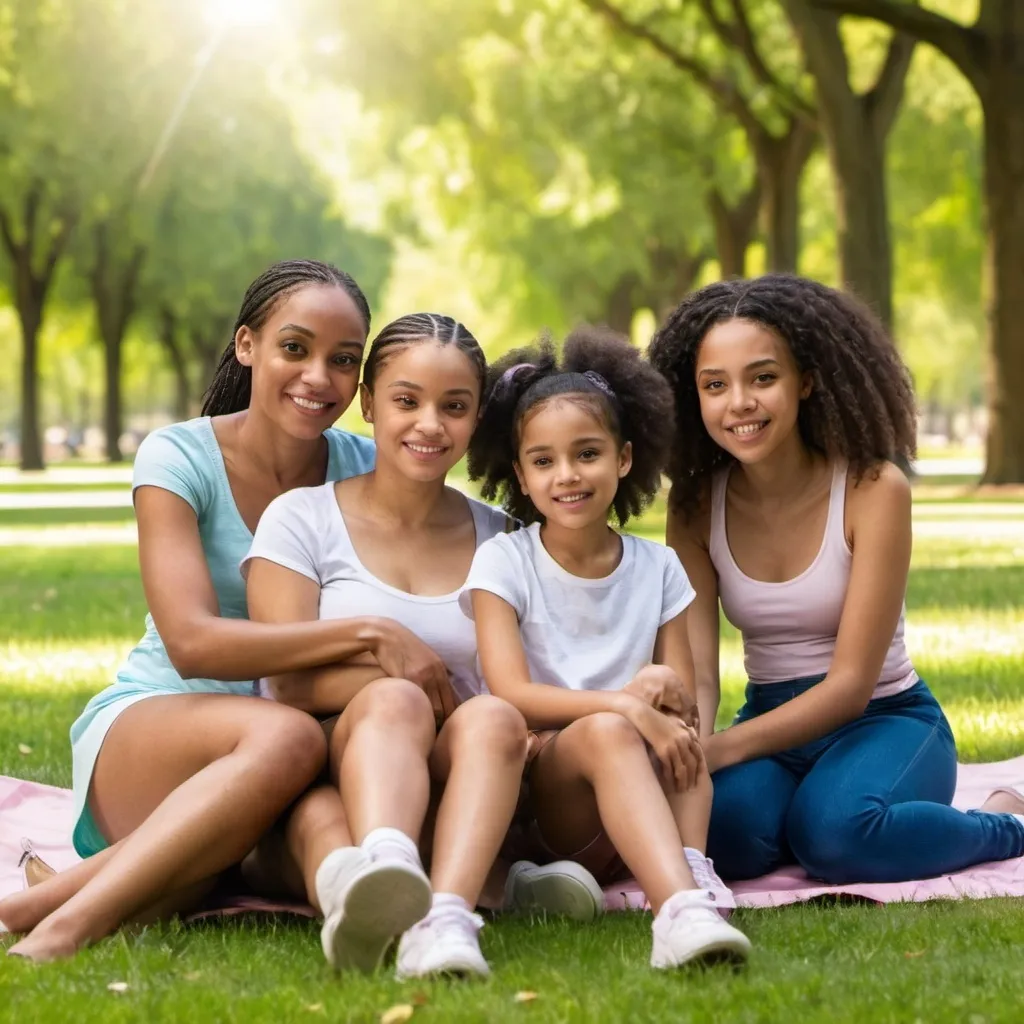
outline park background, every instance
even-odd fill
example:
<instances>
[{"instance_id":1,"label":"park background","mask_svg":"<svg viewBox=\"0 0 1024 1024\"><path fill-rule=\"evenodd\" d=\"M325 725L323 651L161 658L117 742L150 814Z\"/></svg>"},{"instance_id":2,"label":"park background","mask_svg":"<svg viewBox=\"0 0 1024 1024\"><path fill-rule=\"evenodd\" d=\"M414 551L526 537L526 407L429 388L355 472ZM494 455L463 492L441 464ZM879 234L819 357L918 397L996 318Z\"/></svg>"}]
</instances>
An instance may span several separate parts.
<instances>
[{"instance_id":1,"label":"park background","mask_svg":"<svg viewBox=\"0 0 1024 1024\"><path fill-rule=\"evenodd\" d=\"M996 760L1024 753L1024 419L1024 1L1008 0L374 0L0 0L0 773L69 785L68 727L88 698L111 680L144 620L129 488L131 454L148 429L195 413L249 281L274 259L317 256L351 271L369 294L376 326L415 308L461 317L493 356L547 328L559 337L580 319L610 323L644 346L661 317L691 288L720 277L784 268L855 289L890 323L919 393L922 460L914 491L915 553L908 594L908 646L951 717L963 761ZM559 923L494 922L483 937L497 976L485 986L399 985L388 978L332 980L320 957L314 927L301 921L255 920L124 933L67 963L40 970L6 961L0 972L0 1020L374 1020L396 1003L424 1020L772 1020L1019 1021L1020 899L889 907L811 906L740 914L757 952L744 975L653 976L644 966L649 924L639 915L615 915L586 930ZM738 637L723 623L723 725L741 701L743 679ZM634 528L662 540L662 501ZM898 36L876 19L839 17L845 9L877 14L912 33Z\"/></svg>"}]
</instances>

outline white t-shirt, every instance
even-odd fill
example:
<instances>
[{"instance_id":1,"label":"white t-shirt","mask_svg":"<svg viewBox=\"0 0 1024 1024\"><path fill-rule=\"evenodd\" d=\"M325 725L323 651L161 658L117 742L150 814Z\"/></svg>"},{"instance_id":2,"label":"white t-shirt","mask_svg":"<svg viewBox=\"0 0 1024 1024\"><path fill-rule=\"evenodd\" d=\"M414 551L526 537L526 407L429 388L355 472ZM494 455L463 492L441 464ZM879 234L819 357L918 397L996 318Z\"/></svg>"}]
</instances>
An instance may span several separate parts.
<instances>
[{"instance_id":1,"label":"white t-shirt","mask_svg":"<svg viewBox=\"0 0 1024 1024\"><path fill-rule=\"evenodd\" d=\"M696 595L674 550L631 535L622 535L622 559L610 575L599 579L580 578L566 571L546 552L540 537L539 523L516 532L497 536L478 548L459 603L471 618L471 590L482 590L496 594L515 609L532 680L578 690L620 690L652 659L658 629L682 612Z\"/></svg>"},{"instance_id":2,"label":"white t-shirt","mask_svg":"<svg viewBox=\"0 0 1024 1024\"><path fill-rule=\"evenodd\" d=\"M486 689L477 668L475 629L458 608L459 591L437 596L412 595L382 582L365 568L357 556L335 495L333 482L321 486L289 490L272 501L260 520L248 554L242 563L243 576L249 559L264 558L310 578L320 585L319 618L323 619L375 616L394 620L414 633L445 662L458 700L464 701ZM505 529L508 519L502 511L467 497L474 521L478 546Z\"/></svg>"}]
</instances>

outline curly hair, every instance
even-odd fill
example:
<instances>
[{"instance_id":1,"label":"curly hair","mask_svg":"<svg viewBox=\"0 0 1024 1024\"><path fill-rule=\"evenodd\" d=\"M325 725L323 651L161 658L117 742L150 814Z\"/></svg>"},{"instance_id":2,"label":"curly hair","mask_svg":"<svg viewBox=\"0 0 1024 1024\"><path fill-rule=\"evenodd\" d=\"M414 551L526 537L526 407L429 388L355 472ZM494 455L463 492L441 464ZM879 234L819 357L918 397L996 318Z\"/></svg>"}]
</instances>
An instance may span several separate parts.
<instances>
[{"instance_id":1,"label":"curly hair","mask_svg":"<svg viewBox=\"0 0 1024 1024\"><path fill-rule=\"evenodd\" d=\"M523 423L543 403L559 395L581 404L604 424L619 444L632 443L632 467L620 482L611 509L620 526L641 513L657 493L673 435L672 394L664 379L624 337L607 328L580 326L566 338L560 359L550 338L545 338L534 345L510 351L488 370L482 416L468 450L469 479L482 481L482 495L489 500L499 499L506 512L528 524L542 519L529 498L521 493L515 470Z\"/></svg>"},{"instance_id":2,"label":"curly hair","mask_svg":"<svg viewBox=\"0 0 1024 1024\"><path fill-rule=\"evenodd\" d=\"M424 341L432 341L444 345L453 345L465 354L472 363L480 383L482 397L486 378L487 366L484 353L478 341L462 323L447 315L423 312L407 314L386 325L373 341L366 358L363 369L363 384L372 393L377 374L391 354L390 349Z\"/></svg>"},{"instance_id":3,"label":"curly hair","mask_svg":"<svg viewBox=\"0 0 1024 1024\"><path fill-rule=\"evenodd\" d=\"M738 318L771 330L788 344L801 373L811 373L812 393L799 404L798 428L805 446L832 459L846 459L856 480L886 460L908 465L916 450L915 400L909 374L884 326L866 306L850 295L805 278L784 274L769 274L754 279L722 281L703 288L687 297L656 332L647 354L651 364L665 376L674 394L676 433L668 467L673 505L689 516L698 509L710 475L735 460L711 439L702 419L695 375L697 353L704 338L714 326Z\"/></svg>"}]
</instances>

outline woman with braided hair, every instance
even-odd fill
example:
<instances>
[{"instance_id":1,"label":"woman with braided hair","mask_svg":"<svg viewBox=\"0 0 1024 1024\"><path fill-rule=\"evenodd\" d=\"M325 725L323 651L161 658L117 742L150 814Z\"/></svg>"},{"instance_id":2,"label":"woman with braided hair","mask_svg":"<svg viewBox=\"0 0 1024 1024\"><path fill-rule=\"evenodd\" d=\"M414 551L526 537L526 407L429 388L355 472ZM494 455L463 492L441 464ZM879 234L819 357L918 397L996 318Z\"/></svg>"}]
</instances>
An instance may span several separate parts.
<instances>
[{"instance_id":1,"label":"woman with braided hair","mask_svg":"<svg viewBox=\"0 0 1024 1024\"><path fill-rule=\"evenodd\" d=\"M477 668L475 632L458 603L476 549L515 525L504 513L445 484L448 472L465 454L479 418L486 368L482 347L463 324L440 313L403 315L383 329L369 348L360 392L363 416L373 427L377 461L371 473L287 492L270 503L243 564L251 614L263 622L282 623L370 614L404 624L439 654L447 670L444 679L424 685L369 655L318 668L275 674L265 684L275 699L327 719L330 782L316 787L297 804L284 827L284 844L270 839L259 852L259 873L316 904L323 912L322 945L329 962L338 969L375 970L396 938L398 977L489 974L478 940L483 921L473 912L515 810L528 743L525 722L512 706L486 692ZM600 889L576 865L519 864L508 901L542 902L549 909L601 897Z\"/></svg>"},{"instance_id":2,"label":"woman with braided hair","mask_svg":"<svg viewBox=\"0 0 1024 1024\"><path fill-rule=\"evenodd\" d=\"M904 603L911 552L911 491L899 464L908 465L915 448L915 409L909 377L889 337L871 312L850 296L798 276L774 275L712 284L686 298L653 338L649 358L673 388L676 421L667 540L679 555L698 593L689 617L704 754L713 775L714 795L708 850L726 879L749 879L791 862L831 884L925 878L1024 853L1024 800L1005 790L990 797L980 812L951 809L957 762L953 735L939 704L914 669L904 645ZM713 732L719 700L718 599L728 620L742 633L747 677L746 700L731 728Z\"/></svg>"},{"instance_id":3,"label":"woman with braided hair","mask_svg":"<svg viewBox=\"0 0 1024 1024\"><path fill-rule=\"evenodd\" d=\"M281 812L313 782L326 761L326 742L319 724L306 713L253 696L253 679L338 661L367 652L388 672L424 682L448 683L443 663L419 638L395 622L375 617L269 625L249 621L240 564L266 505L285 490L364 473L374 464L371 442L330 428L355 397L370 320L366 298L350 275L317 261L289 261L272 266L250 285L200 418L154 431L140 446L134 466L133 489L143 584L150 609L146 634L122 666L115 683L92 699L71 729L76 815L73 839L84 862L25 892L0 900L0 930L28 934L7 952L37 960L65 957L138 915L166 913L184 907L224 869L241 860Z\"/></svg>"}]
</instances>

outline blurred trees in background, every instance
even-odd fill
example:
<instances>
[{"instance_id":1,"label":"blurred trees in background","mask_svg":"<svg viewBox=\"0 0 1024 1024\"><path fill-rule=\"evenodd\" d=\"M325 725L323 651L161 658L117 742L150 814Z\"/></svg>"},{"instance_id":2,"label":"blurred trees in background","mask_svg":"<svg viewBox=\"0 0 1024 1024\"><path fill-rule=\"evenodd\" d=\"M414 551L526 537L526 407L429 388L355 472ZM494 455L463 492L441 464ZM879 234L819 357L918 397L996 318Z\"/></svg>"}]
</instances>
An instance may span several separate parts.
<instances>
[{"instance_id":1,"label":"blurred trees in background","mask_svg":"<svg viewBox=\"0 0 1024 1024\"><path fill-rule=\"evenodd\" d=\"M954 414L990 399L989 479L1024 480L1024 424L1008 397L1022 373L1024 318L1012 303L1024 290L1024 257L1008 234L1024 206L1024 136L999 98L1024 95L1009 79L1024 66L1024 5L1007 0L805 0L374 0L283 0L269 24L243 24L245 5L221 0L0 0L0 281L11 310L0 315L0 388L9 430L19 407L22 465L40 464L38 422L104 423L107 457L117 459L122 420L156 406L167 415L191 414L229 334L243 288L274 258L311 255L344 265L369 292L377 322L418 306L460 315L495 353L547 327L557 334L581 318L606 322L644 342L656 322L692 288L719 276L789 269L854 289L890 323L913 372L929 430L946 430ZM991 357L986 359L986 302L990 311Z\"/></svg>"}]
</instances>

